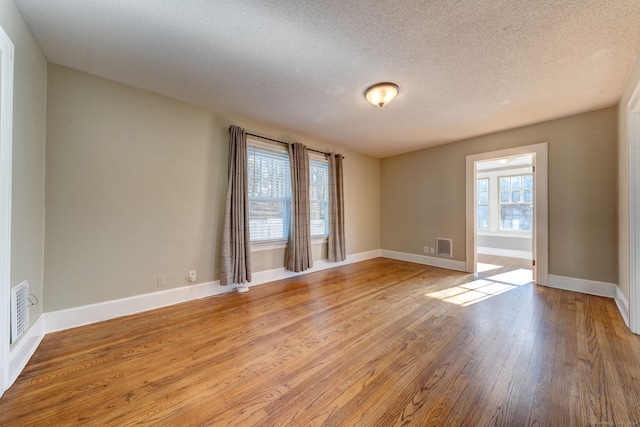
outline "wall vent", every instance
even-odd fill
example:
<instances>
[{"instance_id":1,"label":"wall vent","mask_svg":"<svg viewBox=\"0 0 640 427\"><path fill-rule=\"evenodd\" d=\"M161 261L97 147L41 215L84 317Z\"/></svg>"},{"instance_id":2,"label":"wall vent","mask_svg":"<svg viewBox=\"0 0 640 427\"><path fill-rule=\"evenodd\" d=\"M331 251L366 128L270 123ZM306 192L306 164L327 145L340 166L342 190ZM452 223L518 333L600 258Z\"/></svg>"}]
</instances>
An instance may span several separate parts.
<instances>
[{"instance_id":1,"label":"wall vent","mask_svg":"<svg viewBox=\"0 0 640 427\"><path fill-rule=\"evenodd\" d=\"M441 256L452 257L452 239L448 238L437 238L437 255Z\"/></svg>"},{"instance_id":2,"label":"wall vent","mask_svg":"<svg viewBox=\"0 0 640 427\"><path fill-rule=\"evenodd\" d=\"M11 290L11 343L15 342L29 326L29 285L27 281L24 281Z\"/></svg>"}]
</instances>

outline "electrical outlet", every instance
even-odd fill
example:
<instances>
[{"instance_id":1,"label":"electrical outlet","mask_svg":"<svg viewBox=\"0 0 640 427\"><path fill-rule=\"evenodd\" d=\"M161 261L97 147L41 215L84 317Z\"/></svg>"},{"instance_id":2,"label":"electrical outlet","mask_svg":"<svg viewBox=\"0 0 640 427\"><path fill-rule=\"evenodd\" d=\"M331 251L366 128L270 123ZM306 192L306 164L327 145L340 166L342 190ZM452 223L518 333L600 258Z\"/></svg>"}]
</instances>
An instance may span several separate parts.
<instances>
[{"instance_id":1,"label":"electrical outlet","mask_svg":"<svg viewBox=\"0 0 640 427\"><path fill-rule=\"evenodd\" d=\"M429 253L429 247L425 246L424 249L424 253Z\"/></svg>"},{"instance_id":2,"label":"electrical outlet","mask_svg":"<svg viewBox=\"0 0 640 427\"><path fill-rule=\"evenodd\" d=\"M189 272L189 281L191 282L195 282L196 280L196 271L194 270Z\"/></svg>"},{"instance_id":3,"label":"electrical outlet","mask_svg":"<svg viewBox=\"0 0 640 427\"><path fill-rule=\"evenodd\" d=\"M166 286L166 275L161 275L157 276L157 286L160 287Z\"/></svg>"}]
</instances>

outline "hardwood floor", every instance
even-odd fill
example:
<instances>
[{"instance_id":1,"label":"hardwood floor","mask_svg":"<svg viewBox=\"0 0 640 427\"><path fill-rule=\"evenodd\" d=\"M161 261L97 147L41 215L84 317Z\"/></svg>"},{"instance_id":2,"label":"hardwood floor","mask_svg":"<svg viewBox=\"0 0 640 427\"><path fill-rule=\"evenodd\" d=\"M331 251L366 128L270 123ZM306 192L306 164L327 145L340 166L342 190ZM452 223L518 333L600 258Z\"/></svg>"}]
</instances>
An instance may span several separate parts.
<instances>
[{"instance_id":1,"label":"hardwood floor","mask_svg":"<svg viewBox=\"0 0 640 427\"><path fill-rule=\"evenodd\" d=\"M640 339L627 330L612 300L532 285L502 283L502 269L477 280L468 274L380 258L252 288L251 292L209 298L48 335L19 378L0 401L0 425L49 425L118 426L140 424L178 426L222 425L261 426L382 426L405 425L428 426L554 426L637 425L640 420Z\"/></svg>"},{"instance_id":2,"label":"hardwood floor","mask_svg":"<svg viewBox=\"0 0 640 427\"><path fill-rule=\"evenodd\" d=\"M532 269L532 263L531 259L524 259L508 257L492 255L482 254L477 254L477 261L482 264L492 266L497 266L508 267L516 269Z\"/></svg>"}]
</instances>

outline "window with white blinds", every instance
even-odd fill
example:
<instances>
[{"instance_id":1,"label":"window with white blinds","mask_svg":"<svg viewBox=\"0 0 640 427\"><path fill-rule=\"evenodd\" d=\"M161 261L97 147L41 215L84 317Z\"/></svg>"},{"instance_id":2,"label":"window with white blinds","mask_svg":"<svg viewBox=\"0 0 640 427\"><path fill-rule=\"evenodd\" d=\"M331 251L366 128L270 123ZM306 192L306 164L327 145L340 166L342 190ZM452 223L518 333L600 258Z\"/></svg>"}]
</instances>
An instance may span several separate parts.
<instances>
[{"instance_id":1,"label":"window with white blinds","mask_svg":"<svg viewBox=\"0 0 640 427\"><path fill-rule=\"evenodd\" d=\"M267 147L249 142L247 149L248 165L248 190L250 241L255 242L281 240L287 239L291 213L291 182L289 158L287 150L276 146ZM311 236L324 236L328 234L328 171L327 162L315 158L310 161L310 186Z\"/></svg>"},{"instance_id":2,"label":"window with white blinds","mask_svg":"<svg viewBox=\"0 0 640 427\"><path fill-rule=\"evenodd\" d=\"M312 159L310 161L310 204L310 230L311 236L328 236L328 164L326 160L323 161Z\"/></svg>"}]
</instances>

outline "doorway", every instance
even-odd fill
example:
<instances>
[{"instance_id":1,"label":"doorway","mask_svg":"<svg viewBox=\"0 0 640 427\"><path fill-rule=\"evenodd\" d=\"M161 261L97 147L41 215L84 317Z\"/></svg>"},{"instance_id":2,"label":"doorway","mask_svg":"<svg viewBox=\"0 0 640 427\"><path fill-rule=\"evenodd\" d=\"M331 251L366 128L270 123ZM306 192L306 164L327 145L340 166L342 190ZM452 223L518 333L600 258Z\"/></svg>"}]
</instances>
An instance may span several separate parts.
<instances>
[{"instance_id":1,"label":"doorway","mask_svg":"<svg viewBox=\"0 0 640 427\"><path fill-rule=\"evenodd\" d=\"M532 145L467 156L466 163L466 225L467 271L477 276L483 272L492 259L498 259L502 262L507 261L526 271L531 269L533 279L536 283L546 285L548 273L547 194L547 143Z\"/></svg>"},{"instance_id":2,"label":"doorway","mask_svg":"<svg viewBox=\"0 0 640 427\"><path fill-rule=\"evenodd\" d=\"M0 26L0 397L8 387L9 375L9 355L10 347L9 343L10 319L9 299L10 291L10 275L11 187L12 145L12 118L13 96L13 44Z\"/></svg>"},{"instance_id":3,"label":"doorway","mask_svg":"<svg viewBox=\"0 0 640 427\"><path fill-rule=\"evenodd\" d=\"M476 228L476 272L481 276L496 272L517 271L521 281L530 282L532 278L534 224L534 206L535 175L533 171L534 155L528 155L480 161L476 163L475 189L476 219L474 224Z\"/></svg>"}]
</instances>

